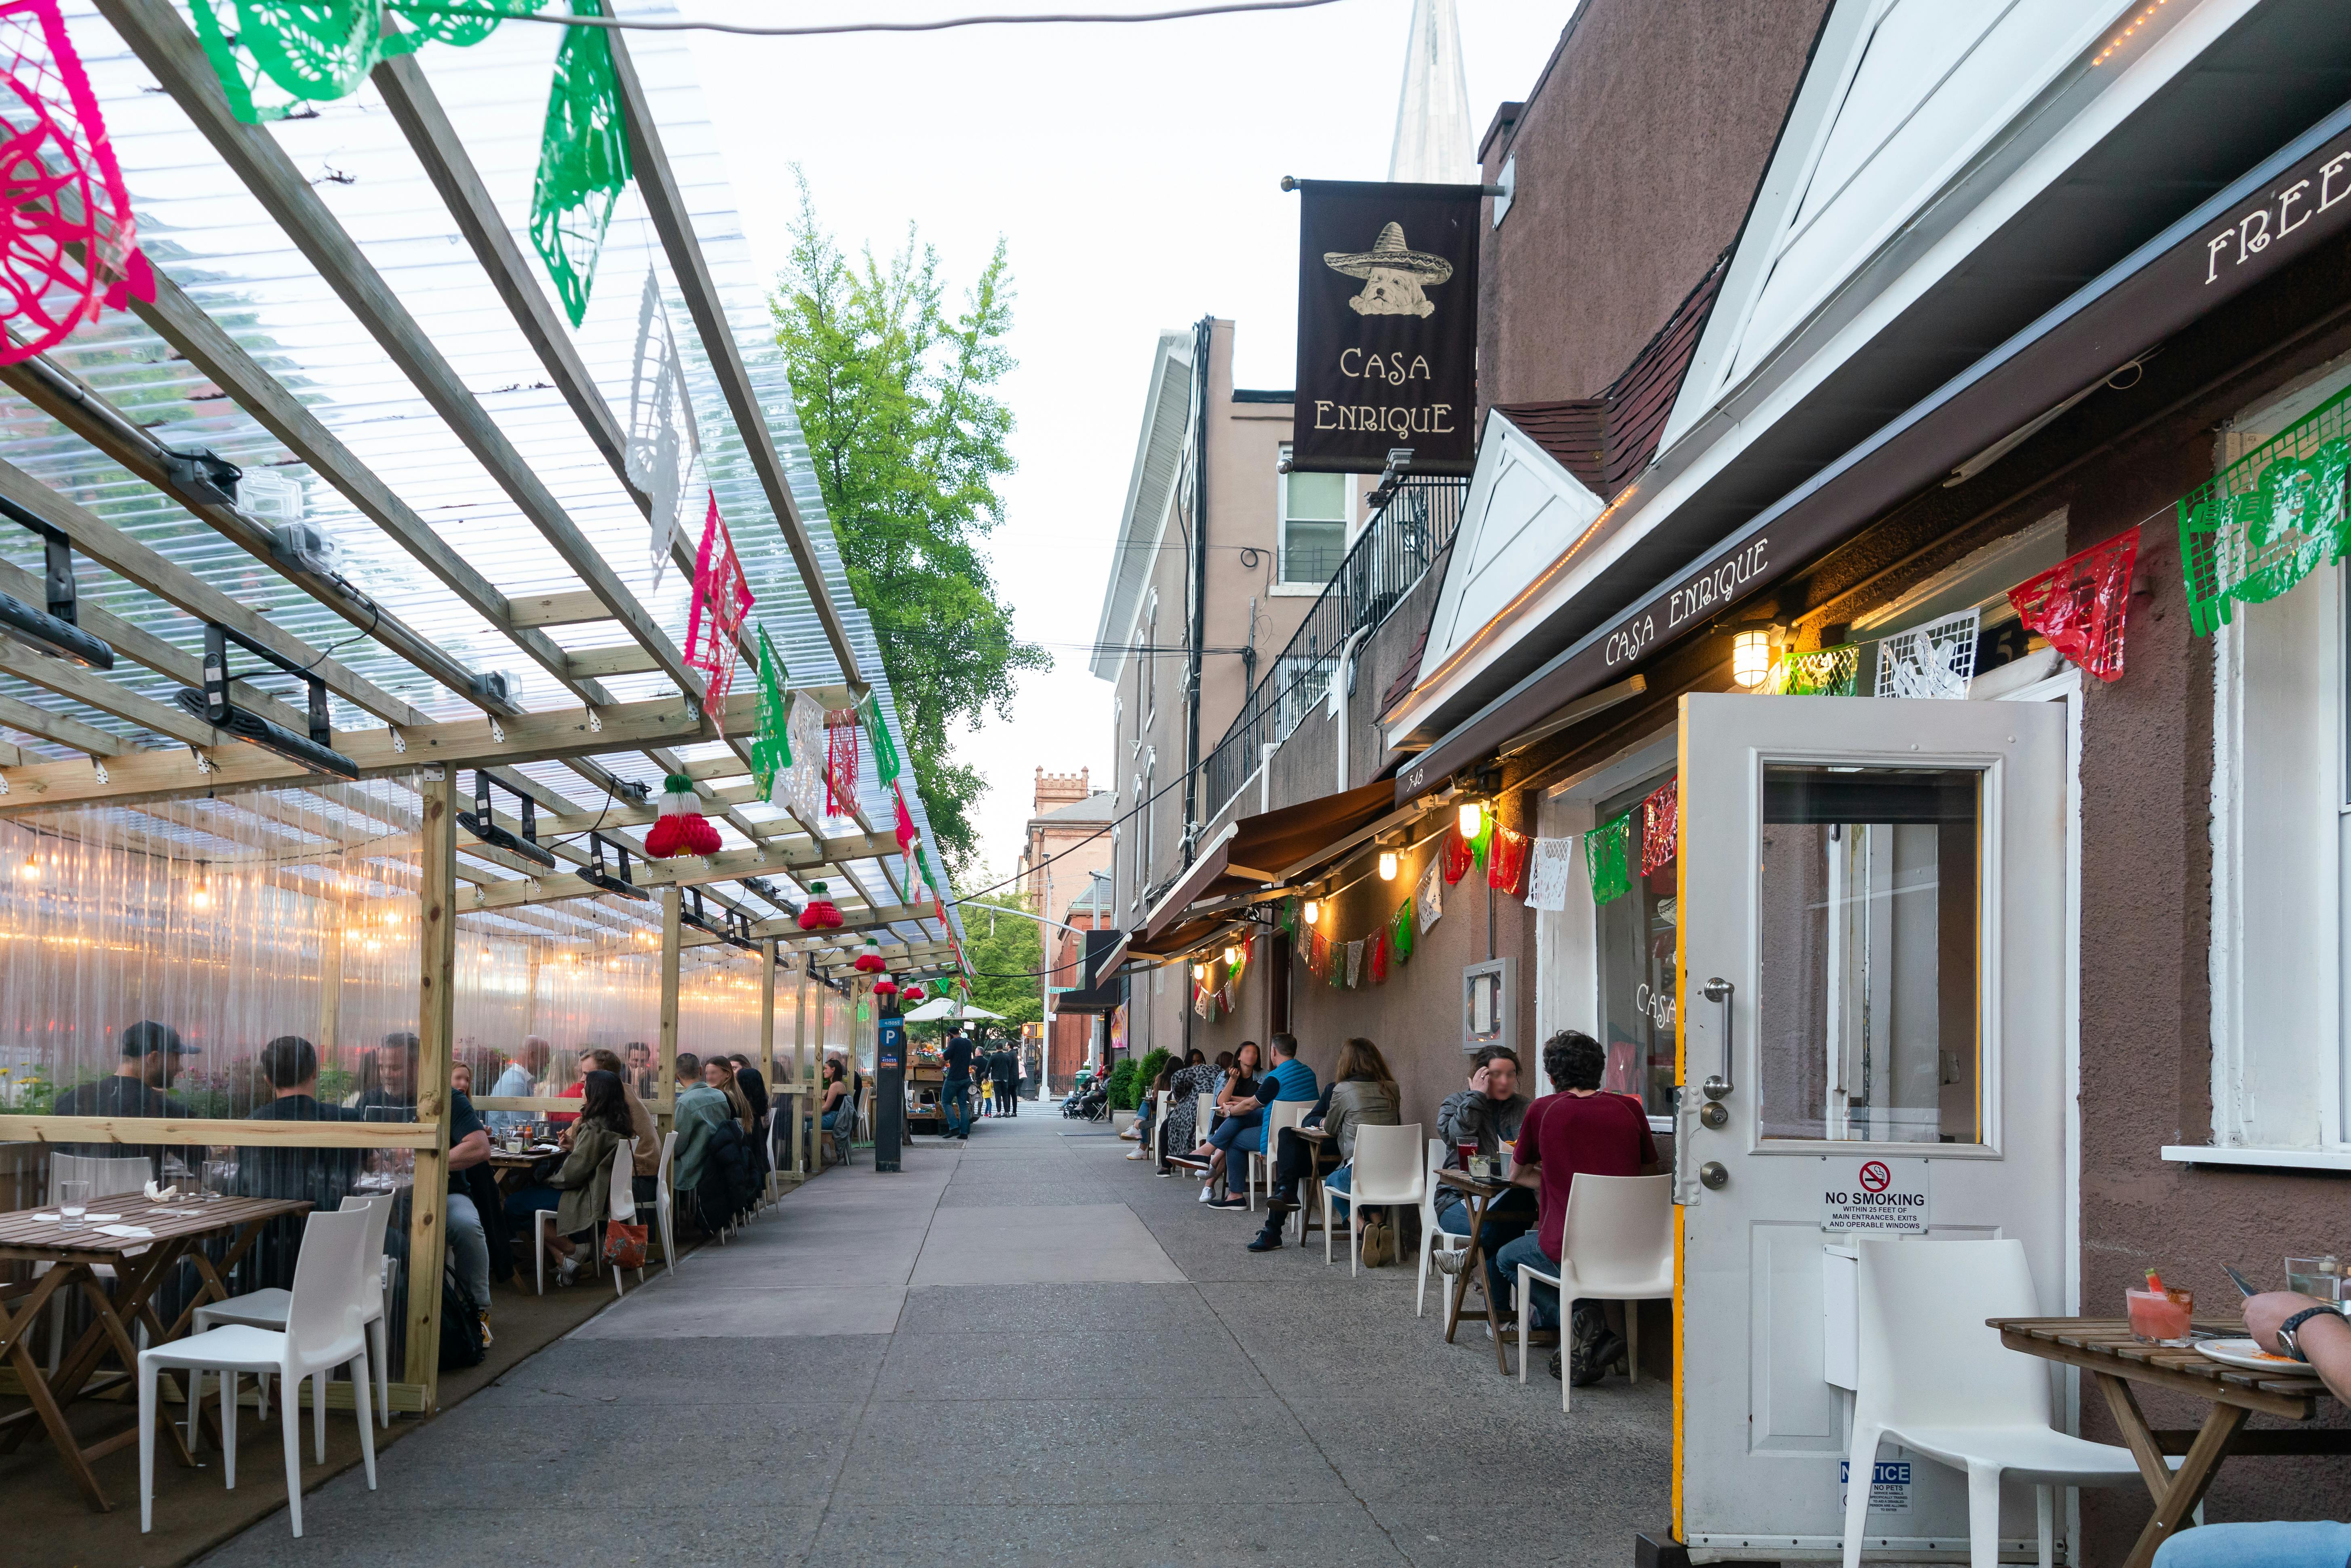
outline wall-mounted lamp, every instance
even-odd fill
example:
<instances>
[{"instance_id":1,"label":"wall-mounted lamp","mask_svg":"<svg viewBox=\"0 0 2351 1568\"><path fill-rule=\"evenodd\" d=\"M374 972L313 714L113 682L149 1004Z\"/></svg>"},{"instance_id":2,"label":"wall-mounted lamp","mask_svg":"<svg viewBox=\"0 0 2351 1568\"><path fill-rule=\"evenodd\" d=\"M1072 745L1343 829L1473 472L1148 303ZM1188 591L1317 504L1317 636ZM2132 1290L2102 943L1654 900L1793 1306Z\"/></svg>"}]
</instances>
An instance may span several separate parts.
<instances>
[{"instance_id":1,"label":"wall-mounted lamp","mask_svg":"<svg viewBox=\"0 0 2351 1568\"><path fill-rule=\"evenodd\" d=\"M1760 688L1768 681L1772 664L1771 632L1767 629L1757 628L1738 631L1733 635L1732 681L1740 688L1750 691Z\"/></svg>"},{"instance_id":2,"label":"wall-mounted lamp","mask_svg":"<svg viewBox=\"0 0 2351 1568\"><path fill-rule=\"evenodd\" d=\"M1195 963L1192 967L1192 974L1195 980L1205 982L1207 976L1207 966L1204 963Z\"/></svg>"},{"instance_id":3,"label":"wall-mounted lamp","mask_svg":"<svg viewBox=\"0 0 2351 1568\"><path fill-rule=\"evenodd\" d=\"M1481 801L1472 799L1462 802L1458 810L1458 827L1461 837L1467 840L1476 839L1483 827L1483 810Z\"/></svg>"},{"instance_id":4,"label":"wall-mounted lamp","mask_svg":"<svg viewBox=\"0 0 2351 1568\"><path fill-rule=\"evenodd\" d=\"M1302 912L1305 923L1310 926L1319 924L1320 902L1311 896L1305 900Z\"/></svg>"},{"instance_id":5,"label":"wall-mounted lamp","mask_svg":"<svg viewBox=\"0 0 2351 1568\"><path fill-rule=\"evenodd\" d=\"M1378 873L1382 881L1393 882L1397 874L1398 862L1396 853L1392 850L1383 850L1378 856Z\"/></svg>"},{"instance_id":6,"label":"wall-mounted lamp","mask_svg":"<svg viewBox=\"0 0 2351 1568\"><path fill-rule=\"evenodd\" d=\"M1224 960L1228 967L1236 967L1240 963L1241 954L1237 946L1228 945L1224 950Z\"/></svg>"}]
</instances>

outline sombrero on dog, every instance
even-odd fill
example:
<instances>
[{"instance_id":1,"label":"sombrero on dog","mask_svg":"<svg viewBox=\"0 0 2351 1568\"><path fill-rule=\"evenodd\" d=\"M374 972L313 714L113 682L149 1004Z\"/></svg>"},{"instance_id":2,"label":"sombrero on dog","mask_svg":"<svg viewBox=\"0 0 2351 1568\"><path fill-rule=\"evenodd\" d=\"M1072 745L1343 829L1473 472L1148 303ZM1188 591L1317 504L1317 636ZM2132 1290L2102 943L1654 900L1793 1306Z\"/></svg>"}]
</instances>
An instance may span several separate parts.
<instances>
[{"instance_id":1,"label":"sombrero on dog","mask_svg":"<svg viewBox=\"0 0 2351 1568\"><path fill-rule=\"evenodd\" d=\"M1431 282L1440 283L1449 278L1453 269L1450 262L1437 256L1408 249L1400 223L1390 222L1382 228L1370 253L1324 253L1325 265L1344 275L1365 279L1374 268L1416 275Z\"/></svg>"}]
</instances>

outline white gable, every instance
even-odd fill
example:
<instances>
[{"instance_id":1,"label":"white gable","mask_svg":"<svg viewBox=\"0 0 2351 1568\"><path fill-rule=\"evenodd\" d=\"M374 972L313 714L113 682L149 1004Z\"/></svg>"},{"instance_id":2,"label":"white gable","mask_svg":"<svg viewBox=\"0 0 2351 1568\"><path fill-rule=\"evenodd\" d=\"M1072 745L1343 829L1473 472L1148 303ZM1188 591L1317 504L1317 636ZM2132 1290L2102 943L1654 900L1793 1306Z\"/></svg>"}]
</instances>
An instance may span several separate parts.
<instances>
[{"instance_id":1,"label":"white gable","mask_svg":"<svg viewBox=\"0 0 2351 1568\"><path fill-rule=\"evenodd\" d=\"M1424 680L1507 606L1600 517L1605 503L1499 412L1490 413L1420 666Z\"/></svg>"},{"instance_id":2,"label":"white gable","mask_svg":"<svg viewBox=\"0 0 2351 1568\"><path fill-rule=\"evenodd\" d=\"M2062 76L2081 70L2085 55L2133 20L2120 0L1837 0L1739 244L1729 274L1663 439L1668 446L1727 392L1747 380L1873 261L1900 242L1923 242L1968 204L1929 219L1926 216L1959 177L1982 162Z\"/></svg>"}]
</instances>

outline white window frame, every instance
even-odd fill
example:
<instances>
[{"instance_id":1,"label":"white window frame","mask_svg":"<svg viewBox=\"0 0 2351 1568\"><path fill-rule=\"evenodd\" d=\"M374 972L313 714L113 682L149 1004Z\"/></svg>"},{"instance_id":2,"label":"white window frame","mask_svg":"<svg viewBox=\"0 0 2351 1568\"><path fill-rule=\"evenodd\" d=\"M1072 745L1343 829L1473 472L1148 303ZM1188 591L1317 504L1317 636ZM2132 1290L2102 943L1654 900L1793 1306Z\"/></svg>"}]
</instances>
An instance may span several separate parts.
<instances>
[{"instance_id":1,"label":"white window frame","mask_svg":"<svg viewBox=\"0 0 2351 1568\"><path fill-rule=\"evenodd\" d=\"M1277 486L1275 528L1276 559L1275 591L1294 592L1311 591L1319 595L1330 579L1293 579L1289 571L1290 475L1288 465L1293 447L1286 442L1280 446L1276 477ZM1341 515L1336 518L1301 519L1311 523L1334 523L1340 527L1343 550L1355 533L1353 486L1351 476L1341 476L1343 500Z\"/></svg>"}]
</instances>

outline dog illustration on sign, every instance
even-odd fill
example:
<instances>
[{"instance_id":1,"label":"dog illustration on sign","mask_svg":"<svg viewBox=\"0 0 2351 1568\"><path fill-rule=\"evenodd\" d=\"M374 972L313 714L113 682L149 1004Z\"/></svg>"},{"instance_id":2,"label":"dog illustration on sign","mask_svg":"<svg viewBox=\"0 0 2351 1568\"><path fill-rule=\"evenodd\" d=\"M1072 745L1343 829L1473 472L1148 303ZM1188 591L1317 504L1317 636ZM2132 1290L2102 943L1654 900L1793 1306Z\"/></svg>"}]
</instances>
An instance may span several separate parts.
<instances>
[{"instance_id":1,"label":"dog illustration on sign","mask_svg":"<svg viewBox=\"0 0 2351 1568\"><path fill-rule=\"evenodd\" d=\"M1323 255L1326 265L1343 275L1364 280L1364 287L1348 302L1361 315L1402 315L1426 318L1437 308L1424 290L1447 281L1452 276L1452 264L1439 256L1410 250L1400 223L1389 222L1382 228L1371 251L1364 253L1330 252Z\"/></svg>"}]
</instances>

